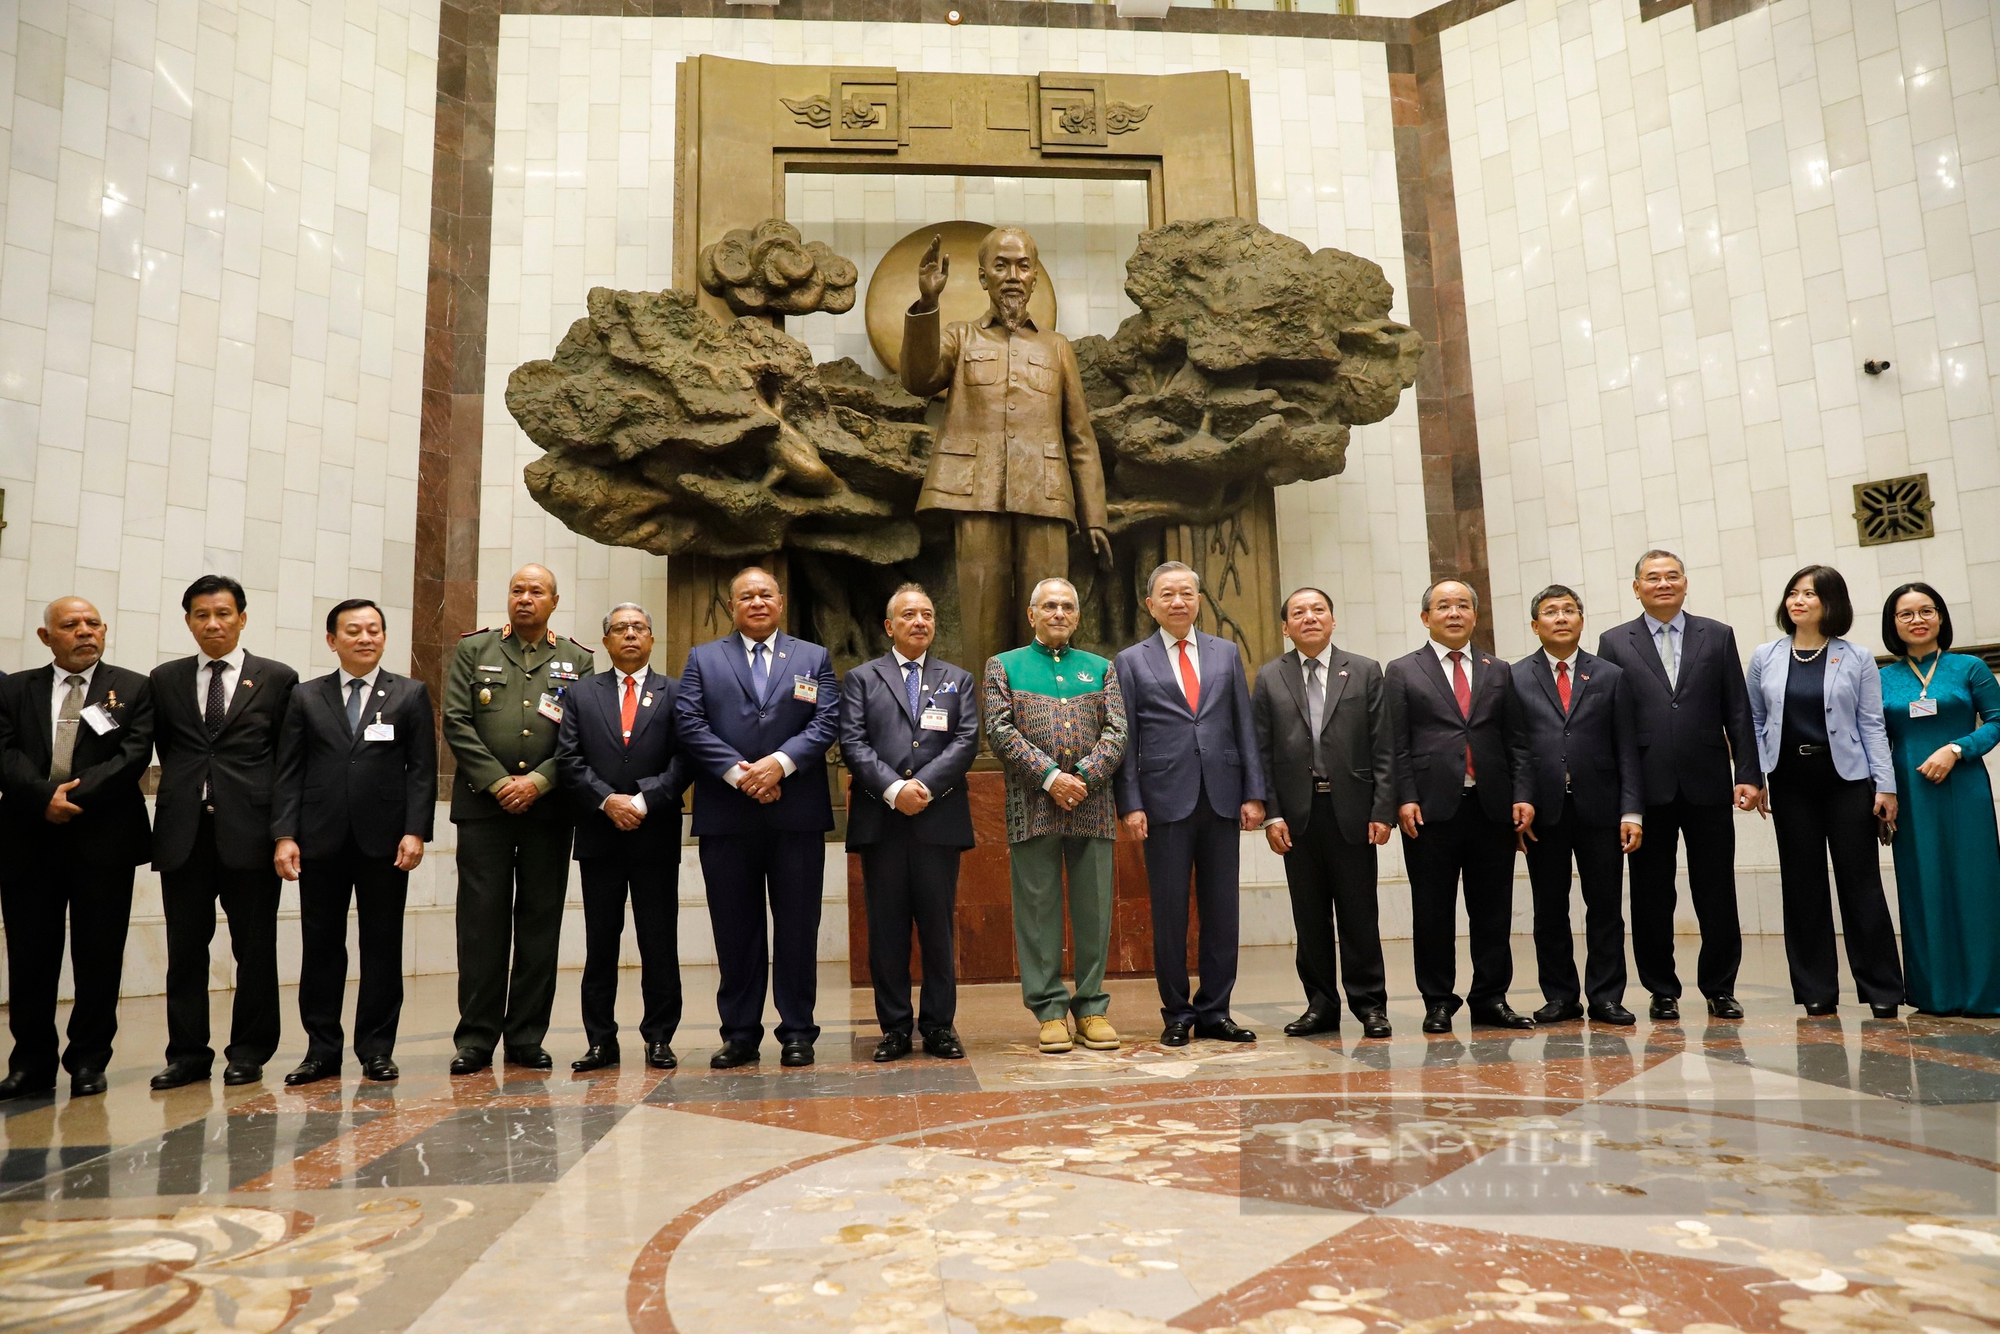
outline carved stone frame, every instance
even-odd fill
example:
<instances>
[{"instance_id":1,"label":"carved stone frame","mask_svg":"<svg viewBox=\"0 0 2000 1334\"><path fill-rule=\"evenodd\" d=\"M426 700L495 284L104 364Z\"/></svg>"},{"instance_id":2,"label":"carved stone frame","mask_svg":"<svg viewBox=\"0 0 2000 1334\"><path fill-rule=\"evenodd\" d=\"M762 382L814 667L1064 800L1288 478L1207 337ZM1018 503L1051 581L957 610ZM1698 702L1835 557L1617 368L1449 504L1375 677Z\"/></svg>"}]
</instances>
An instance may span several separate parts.
<instances>
[{"instance_id":1,"label":"carved stone frame","mask_svg":"<svg viewBox=\"0 0 2000 1334\"><path fill-rule=\"evenodd\" d=\"M765 64L703 55L679 65L674 286L696 291L696 256L726 231L785 214L787 174L795 171L1142 179L1148 186L1149 224L1221 216L1257 217L1249 90L1243 77L1226 71L1157 75L985 75ZM1278 557L1274 502L1268 488L1238 517L1219 526L1169 526L1160 553L1197 568L1212 596L1201 627L1237 640L1252 667L1281 651L1276 615ZM678 671L691 645L727 632L724 582L739 563L679 557L670 568L666 642L670 669ZM702 294L705 307L727 319L721 300ZM1088 108L1065 128L1060 113L1078 106Z\"/></svg>"}]
</instances>

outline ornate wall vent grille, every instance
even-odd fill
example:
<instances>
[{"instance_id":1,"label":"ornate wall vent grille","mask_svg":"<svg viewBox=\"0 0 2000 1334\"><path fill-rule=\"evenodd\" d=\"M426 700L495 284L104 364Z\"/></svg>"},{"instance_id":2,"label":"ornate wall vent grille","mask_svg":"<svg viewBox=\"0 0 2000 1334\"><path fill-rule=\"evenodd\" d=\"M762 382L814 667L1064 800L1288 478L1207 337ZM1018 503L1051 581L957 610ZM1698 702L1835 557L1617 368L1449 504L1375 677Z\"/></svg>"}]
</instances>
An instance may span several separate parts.
<instances>
[{"instance_id":1,"label":"ornate wall vent grille","mask_svg":"<svg viewBox=\"0 0 2000 1334\"><path fill-rule=\"evenodd\" d=\"M1933 506L1927 473L1858 484L1854 487L1855 513L1860 543L1863 547L1934 537Z\"/></svg>"}]
</instances>

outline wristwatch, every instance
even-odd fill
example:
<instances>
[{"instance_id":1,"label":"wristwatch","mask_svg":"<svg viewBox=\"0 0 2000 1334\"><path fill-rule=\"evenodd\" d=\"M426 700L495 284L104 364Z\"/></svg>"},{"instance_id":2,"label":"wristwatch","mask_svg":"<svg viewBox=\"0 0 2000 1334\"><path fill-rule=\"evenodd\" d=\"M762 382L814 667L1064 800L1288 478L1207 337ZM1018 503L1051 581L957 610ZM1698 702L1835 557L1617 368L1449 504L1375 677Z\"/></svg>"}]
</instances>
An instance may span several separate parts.
<instances>
[{"instance_id":1,"label":"wristwatch","mask_svg":"<svg viewBox=\"0 0 2000 1334\"><path fill-rule=\"evenodd\" d=\"M1956 742L1947 743L1949 748L1957 758L1963 759L1963 751L1961 745Z\"/></svg>"}]
</instances>

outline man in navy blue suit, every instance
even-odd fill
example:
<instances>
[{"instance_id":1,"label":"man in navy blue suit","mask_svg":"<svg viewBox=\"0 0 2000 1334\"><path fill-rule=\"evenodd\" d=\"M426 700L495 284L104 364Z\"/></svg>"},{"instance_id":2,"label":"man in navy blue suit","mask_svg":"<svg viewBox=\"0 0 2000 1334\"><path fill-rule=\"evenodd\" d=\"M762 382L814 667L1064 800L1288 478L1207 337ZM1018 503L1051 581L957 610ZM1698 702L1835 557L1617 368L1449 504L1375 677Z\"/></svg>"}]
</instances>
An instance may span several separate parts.
<instances>
[{"instance_id":1,"label":"man in navy blue suit","mask_svg":"<svg viewBox=\"0 0 2000 1334\"><path fill-rule=\"evenodd\" d=\"M648 1067L672 1070L678 1062L670 1044L683 1012L677 950L678 874L680 860L681 798L689 780L673 717L677 681L649 668L656 641L647 611L636 603L616 604L604 619L603 642L613 669L587 678L571 690L559 731L556 758L558 781L578 807L574 857L580 865L587 941L580 1000L588 1050L571 1068L580 1074L620 1064L615 1008L627 890L640 957L643 1010L640 1027Z\"/></svg>"},{"instance_id":2,"label":"man in navy blue suit","mask_svg":"<svg viewBox=\"0 0 2000 1334\"><path fill-rule=\"evenodd\" d=\"M963 1046L955 1031L956 983L954 940L955 899L962 851L976 844L965 777L978 751L978 711L972 674L931 654L937 616L931 599L918 584L906 584L892 593L885 622L892 652L850 670L842 684L841 737L843 757L852 776L846 843L861 856L868 928L868 957L882 1038L874 1053L875 1062L895 1061L911 1052L913 1021L927 1053L945 1059L963 1058ZM920 1010L911 1011L909 954L912 924L918 929L923 972Z\"/></svg>"},{"instance_id":3,"label":"man in navy blue suit","mask_svg":"<svg viewBox=\"0 0 2000 1334\"><path fill-rule=\"evenodd\" d=\"M777 1011L782 1065L793 1067L813 1064L816 951L825 857L824 834L834 826L824 756L838 736L839 690L827 650L779 631L786 601L772 575L750 566L731 579L729 600L735 632L691 650L675 709L682 747L696 769L693 832L697 836L720 973L717 999L723 1045L711 1058L711 1068L729 1069L758 1061L767 966ZM764 930L767 894L775 948Z\"/></svg>"},{"instance_id":4,"label":"man in navy blue suit","mask_svg":"<svg viewBox=\"0 0 2000 1334\"><path fill-rule=\"evenodd\" d=\"M1228 1009L1237 971L1240 830L1254 830L1263 823L1264 771L1257 747L1246 677L1236 645L1192 628L1201 603L1197 574L1187 565L1169 560L1149 577L1146 605L1161 631L1120 653L1114 661L1128 716L1128 748L1115 782L1117 805L1127 829L1144 843L1151 902L1155 974L1162 1001L1163 1045L1184 1046L1191 1035L1235 1042L1255 1041L1254 1033L1233 1023ZM1200 929L1198 991L1190 998L1186 957L1191 873Z\"/></svg>"}]
</instances>

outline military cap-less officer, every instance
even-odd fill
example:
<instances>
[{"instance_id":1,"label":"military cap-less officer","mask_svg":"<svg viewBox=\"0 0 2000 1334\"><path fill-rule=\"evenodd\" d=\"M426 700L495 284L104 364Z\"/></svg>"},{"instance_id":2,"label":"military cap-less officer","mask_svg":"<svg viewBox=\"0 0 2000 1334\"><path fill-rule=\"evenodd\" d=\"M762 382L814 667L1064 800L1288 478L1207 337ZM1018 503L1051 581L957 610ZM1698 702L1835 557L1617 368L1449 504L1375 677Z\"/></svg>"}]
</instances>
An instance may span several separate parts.
<instances>
[{"instance_id":1,"label":"military cap-less officer","mask_svg":"<svg viewBox=\"0 0 2000 1334\"><path fill-rule=\"evenodd\" d=\"M451 1073L468 1074L490 1067L494 1048L504 1041L506 1060L529 1068L550 1069L553 1062L542 1046L550 1019L573 828L571 807L555 793L557 736L568 689L592 670L591 649L547 629L558 600L556 578L546 568L531 564L516 572L509 585L509 626L472 632L457 645L445 689L444 736L456 759L450 815L458 830L456 920L460 1014Z\"/></svg>"}]
</instances>

